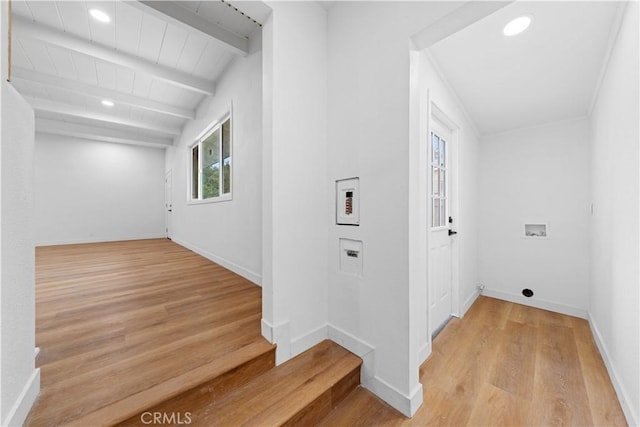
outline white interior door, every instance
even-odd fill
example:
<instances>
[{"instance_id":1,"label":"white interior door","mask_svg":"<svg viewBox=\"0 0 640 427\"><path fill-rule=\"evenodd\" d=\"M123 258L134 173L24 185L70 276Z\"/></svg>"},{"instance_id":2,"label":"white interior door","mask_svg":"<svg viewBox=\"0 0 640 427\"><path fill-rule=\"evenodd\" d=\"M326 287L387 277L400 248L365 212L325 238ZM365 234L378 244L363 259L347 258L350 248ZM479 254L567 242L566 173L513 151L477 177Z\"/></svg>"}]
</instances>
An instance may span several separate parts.
<instances>
[{"instance_id":1,"label":"white interior door","mask_svg":"<svg viewBox=\"0 0 640 427\"><path fill-rule=\"evenodd\" d=\"M170 170L166 173L165 180L165 213L166 235L167 238L171 239L171 225L173 208L172 207L172 171Z\"/></svg>"},{"instance_id":2,"label":"white interior door","mask_svg":"<svg viewBox=\"0 0 640 427\"><path fill-rule=\"evenodd\" d=\"M452 245L453 233L450 222L452 201L451 180L452 175L451 167L454 163L450 160L451 146L451 131L438 121L432 118L431 122L429 168L429 200L430 204L429 233L429 258L428 267L429 309L430 331L432 335L446 324L452 314Z\"/></svg>"}]
</instances>

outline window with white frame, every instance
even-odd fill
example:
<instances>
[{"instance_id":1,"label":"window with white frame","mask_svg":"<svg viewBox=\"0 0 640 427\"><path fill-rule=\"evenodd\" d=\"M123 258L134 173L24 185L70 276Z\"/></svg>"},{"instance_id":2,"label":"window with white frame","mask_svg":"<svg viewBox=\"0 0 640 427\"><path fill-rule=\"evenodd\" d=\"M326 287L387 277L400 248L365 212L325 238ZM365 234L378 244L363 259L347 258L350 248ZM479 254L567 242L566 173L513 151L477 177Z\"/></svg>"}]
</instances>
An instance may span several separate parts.
<instances>
[{"instance_id":1,"label":"window with white frame","mask_svg":"<svg viewBox=\"0 0 640 427\"><path fill-rule=\"evenodd\" d=\"M432 131L431 135L432 139L431 174L431 216L432 220L431 225L432 228L442 227L447 225L447 211L448 203L447 193L448 189L447 178L447 142Z\"/></svg>"},{"instance_id":2,"label":"window with white frame","mask_svg":"<svg viewBox=\"0 0 640 427\"><path fill-rule=\"evenodd\" d=\"M227 116L221 121L213 126L190 147L190 201L210 201L223 200L229 198L231 194L232 175L231 170L232 164L231 117Z\"/></svg>"}]
</instances>

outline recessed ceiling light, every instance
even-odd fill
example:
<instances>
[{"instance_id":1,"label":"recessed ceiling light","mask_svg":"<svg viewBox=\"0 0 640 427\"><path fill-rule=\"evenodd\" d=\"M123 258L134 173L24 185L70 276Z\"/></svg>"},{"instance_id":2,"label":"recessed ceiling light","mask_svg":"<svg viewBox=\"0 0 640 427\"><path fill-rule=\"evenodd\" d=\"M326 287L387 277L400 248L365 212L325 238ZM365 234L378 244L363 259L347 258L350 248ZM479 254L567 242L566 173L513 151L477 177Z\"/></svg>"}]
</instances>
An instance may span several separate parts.
<instances>
[{"instance_id":1,"label":"recessed ceiling light","mask_svg":"<svg viewBox=\"0 0 640 427\"><path fill-rule=\"evenodd\" d=\"M107 107L112 107L114 106L114 102L105 99L101 101L102 105L106 106Z\"/></svg>"},{"instance_id":2,"label":"recessed ceiling light","mask_svg":"<svg viewBox=\"0 0 640 427\"><path fill-rule=\"evenodd\" d=\"M95 19L101 22L105 23L109 23L111 20L110 16L106 13L101 10L93 8L89 10L90 15Z\"/></svg>"},{"instance_id":3,"label":"recessed ceiling light","mask_svg":"<svg viewBox=\"0 0 640 427\"><path fill-rule=\"evenodd\" d=\"M504 35L509 36L513 36L518 34L522 32L528 28L531 22L531 18L528 16L523 16L516 18L511 21L504 27L503 31Z\"/></svg>"}]
</instances>

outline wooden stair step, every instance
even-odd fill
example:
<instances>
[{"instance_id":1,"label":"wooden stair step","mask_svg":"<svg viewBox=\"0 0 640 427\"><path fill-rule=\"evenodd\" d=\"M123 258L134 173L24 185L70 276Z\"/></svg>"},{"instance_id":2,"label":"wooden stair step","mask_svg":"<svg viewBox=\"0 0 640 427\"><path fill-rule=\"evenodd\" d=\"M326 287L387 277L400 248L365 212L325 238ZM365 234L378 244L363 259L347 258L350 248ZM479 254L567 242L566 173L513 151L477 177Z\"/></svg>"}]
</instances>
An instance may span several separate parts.
<instances>
[{"instance_id":1,"label":"wooden stair step","mask_svg":"<svg viewBox=\"0 0 640 427\"><path fill-rule=\"evenodd\" d=\"M163 406L161 411L168 413L189 411L191 426L237 426L241 425L270 426L317 423L344 399L360 382L361 359L331 341L326 340L309 350L237 388L230 390L226 394L203 403L202 401L179 407L171 406Z\"/></svg>"},{"instance_id":2,"label":"wooden stair step","mask_svg":"<svg viewBox=\"0 0 640 427\"><path fill-rule=\"evenodd\" d=\"M78 418L73 419L68 425L82 427L104 425L140 425L140 415L145 412L152 411L166 403L175 405L202 389L206 389L215 394L223 394L226 390L243 384L255 377L270 370L275 364L275 346L264 340L259 340L227 353L206 364L186 372L109 404Z\"/></svg>"}]
</instances>

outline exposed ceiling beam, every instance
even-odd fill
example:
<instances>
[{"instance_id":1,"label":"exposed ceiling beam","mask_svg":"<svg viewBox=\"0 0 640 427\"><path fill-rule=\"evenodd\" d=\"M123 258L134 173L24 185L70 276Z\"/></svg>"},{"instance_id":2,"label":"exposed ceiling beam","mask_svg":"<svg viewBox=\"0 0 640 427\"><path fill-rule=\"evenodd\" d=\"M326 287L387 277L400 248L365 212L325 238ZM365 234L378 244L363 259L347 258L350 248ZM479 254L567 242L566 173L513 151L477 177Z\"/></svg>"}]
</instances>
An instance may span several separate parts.
<instances>
[{"instance_id":1,"label":"exposed ceiling beam","mask_svg":"<svg viewBox=\"0 0 640 427\"><path fill-rule=\"evenodd\" d=\"M501 1L469 1L416 34L412 38L415 48L421 50L429 47L441 40L461 30L485 17L510 4L516 0L505 0Z\"/></svg>"},{"instance_id":2,"label":"exposed ceiling beam","mask_svg":"<svg viewBox=\"0 0 640 427\"><path fill-rule=\"evenodd\" d=\"M13 20L13 33L19 38L25 38L34 39L97 58L108 62L126 67L138 72L142 72L179 87L212 96L215 92L215 85L208 81L152 62L133 55L100 45L68 33L59 31L43 25L38 25L20 16L15 16Z\"/></svg>"},{"instance_id":3,"label":"exposed ceiling beam","mask_svg":"<svg viewBox=\"0 0 640 427\"><path fill-rule=\"evenodd\" d=\"M181 129L162 124L143 122L131 119L90 111L82 107L50 101L39 98L33 98L29 97L28 101L36 112L44 112L53 114L59 116L66 116L77 117L108 124L115 124L139 129L145 131L155 132L167 135L176 136L181 133Z\"/></svg>"},{"instance_id":4,"label":"exposed ceiling beam","mask_svg":"<svg viewBox=\"0 0 640 427\"><path fill-rule=\"evenodd\" d=\"M184 119L195 119L195 111L182 108L131 95L76 81L19 67L13 67L12 73L13 81L19 84L21 81L27 84L36 83L55 88L60 88L77 94L89 96L98 99L108 99L120 104L155 112L172 116Z\"/></svg>"},{"instance_id":5,"label":"exposed ceiling beam","mask_svg":"<svg viewBox=\"0 0 640 427\"><path fill-rule=\"evenodd\" d=\"M138 1L148 7L144 11L151 11L161 15L162 18L169 18L175 23L181 26L185 26L198 31L204 35L215 39L222 43L234 53L246 56L249 51L249 41L245 38L233 33L219 25L203 18L196 13L180 5L179 2L165 1Z\"/></svg>"},{"instance_id":6,"label":"exposed ceiling beam","mask_svg":"<svg viewBox=\"0 0 640 427\"><path fill-rule=\"evenodd\" d=\"M85 125L42 118L36 118L35 123L36 132L99 141L147 146L159 148L163 148L172 145L173 139L163 139L131 134L130 132L119 131L115 129L99 128Z\"/></svg>"}]
</instances>

